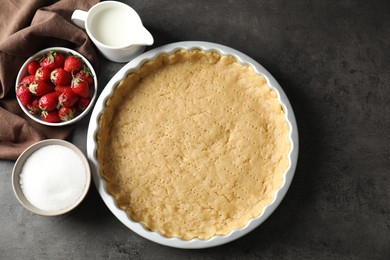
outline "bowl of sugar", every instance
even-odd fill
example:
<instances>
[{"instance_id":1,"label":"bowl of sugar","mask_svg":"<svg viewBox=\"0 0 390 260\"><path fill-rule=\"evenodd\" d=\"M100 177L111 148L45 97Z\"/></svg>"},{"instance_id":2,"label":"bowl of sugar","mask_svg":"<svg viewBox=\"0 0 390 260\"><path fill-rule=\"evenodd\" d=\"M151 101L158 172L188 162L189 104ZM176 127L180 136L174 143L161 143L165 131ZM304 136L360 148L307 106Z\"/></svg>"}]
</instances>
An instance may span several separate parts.
<instances>
[{"instance_id":1,"label":"bowl of sugar","mask_svg":"<svg viewBox=\"0 0 390 260\"><path fill-rule=\"evenodd\" d=\"M79 205L85 197L89 189L91 178L90 167L88 161L85 156L76 146L69 142L57 139L48 139L36 143L27 148L19 157L14 166L12 174L12 181L13 189L17 199L25 208L34 213L45 216L56 216L64 214L70 211Z\"/></svg>"}]
</instances>

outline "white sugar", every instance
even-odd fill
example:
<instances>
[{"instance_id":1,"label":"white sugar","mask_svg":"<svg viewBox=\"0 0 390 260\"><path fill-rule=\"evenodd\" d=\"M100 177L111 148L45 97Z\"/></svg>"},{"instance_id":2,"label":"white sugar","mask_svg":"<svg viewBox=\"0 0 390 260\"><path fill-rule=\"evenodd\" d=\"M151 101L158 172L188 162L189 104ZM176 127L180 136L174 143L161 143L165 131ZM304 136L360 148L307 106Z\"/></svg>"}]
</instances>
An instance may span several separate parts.
<instances>
[{"instance_id":1,"label":"white sugar","mask_svg":"<svg viewBox=\"0 0 390 260\"><path fill-rule=\"evenodd\" d=\"M22 169L20 176L20 182L22 190L27 200L33 205L41 210L50 211L62 210L74 204L81 196L86 184L86 180L85 167L81 159L76 152L69 148L61 145L48 145L37 150L27 159Z\"/></svg>"}]
</instances>

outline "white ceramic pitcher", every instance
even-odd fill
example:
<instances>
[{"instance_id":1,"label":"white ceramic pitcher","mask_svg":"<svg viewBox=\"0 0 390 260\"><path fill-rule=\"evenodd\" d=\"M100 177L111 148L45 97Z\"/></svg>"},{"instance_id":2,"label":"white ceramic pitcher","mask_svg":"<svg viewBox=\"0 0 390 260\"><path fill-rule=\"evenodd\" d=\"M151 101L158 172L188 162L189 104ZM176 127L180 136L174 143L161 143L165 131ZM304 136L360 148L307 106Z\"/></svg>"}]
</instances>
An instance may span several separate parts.
<instances>
[{"instance_id":1,"label":"white ceramic pitcher","mask_svg":"<svg viewBox=\"0 0 390 260\"><path fill-rule=\"evenodd\" d=\"M117 62L127 62L142 53L146 46L152 45L154 41L153 37L149 31L144 27L140 18L136 11L128 5L114 1L104 1L93 6L89 11L75 10L72 15L71 20L78 26L85 29L88 35L96 46L103 56L112 61Z\"/></svg>"}]
</instances>

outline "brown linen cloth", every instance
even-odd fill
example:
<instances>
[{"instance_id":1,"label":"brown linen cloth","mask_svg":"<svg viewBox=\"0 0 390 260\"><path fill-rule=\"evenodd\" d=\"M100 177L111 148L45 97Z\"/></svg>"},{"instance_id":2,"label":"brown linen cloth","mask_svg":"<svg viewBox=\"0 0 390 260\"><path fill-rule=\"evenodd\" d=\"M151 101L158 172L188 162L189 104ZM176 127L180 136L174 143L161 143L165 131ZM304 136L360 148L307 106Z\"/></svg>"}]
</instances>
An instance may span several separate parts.
<instances>
[{"instance_id":1,"label":"brown linen cloth","mask_svg":"<svg viewBox=\"0 0 390 260\"><path fill-rule=\"evenodd\" d=\"M74 126L58 127L53 127L41 125L28 118L20 108L16 100L14 88L17 74L21 66L29 56L45 48L57 46L72 48L84 55L93 65L97 69L97 59L96 52L92 43L84 31L73 24L70 18L75 9L87 10L100 1L96 0L67 0L59 1L37 0L9 0L2 2L0 10L0 159L14 160L30 145L38 141L49 138L57 138L64 139L68 137Z\"/></svg>"}]
</instances>

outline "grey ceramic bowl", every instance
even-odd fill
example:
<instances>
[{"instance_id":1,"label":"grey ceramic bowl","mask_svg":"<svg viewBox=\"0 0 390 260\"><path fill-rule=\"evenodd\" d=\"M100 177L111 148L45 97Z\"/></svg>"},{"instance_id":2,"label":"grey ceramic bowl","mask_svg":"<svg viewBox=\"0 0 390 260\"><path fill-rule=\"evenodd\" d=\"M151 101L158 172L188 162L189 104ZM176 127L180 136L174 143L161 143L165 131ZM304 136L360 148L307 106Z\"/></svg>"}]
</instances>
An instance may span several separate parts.
<instances>
[{"instance_id":1,"label":"grey ceramic bowl","mask_svg":"<svg viewBox=\"0 0 390 260\"><path fill-rule=\"evenodd\" d=\"M63 140L57 139L50 139L41 141L34 144L29 147L20 155L15 164L13 169L12 176L12 184L15 195L18 200L25 208L34 213L45 216L56 216L64 214L72 210L80 204L85 197L89 189L90 184L91 180L91 176L90 167L88 161L83 153L74 145L69 142ZM86 181L81 196L71 205L66 208L60 210L52 211L46 211L38 208L31 204L26 198L22 190L20 183L20 175L22 171L23 166L26 161L33 153L39 149L49 145L60 145L69 148L75 152L79 157L82 161L84 166L86 177Z\"/></svg>"}]
</instances>

